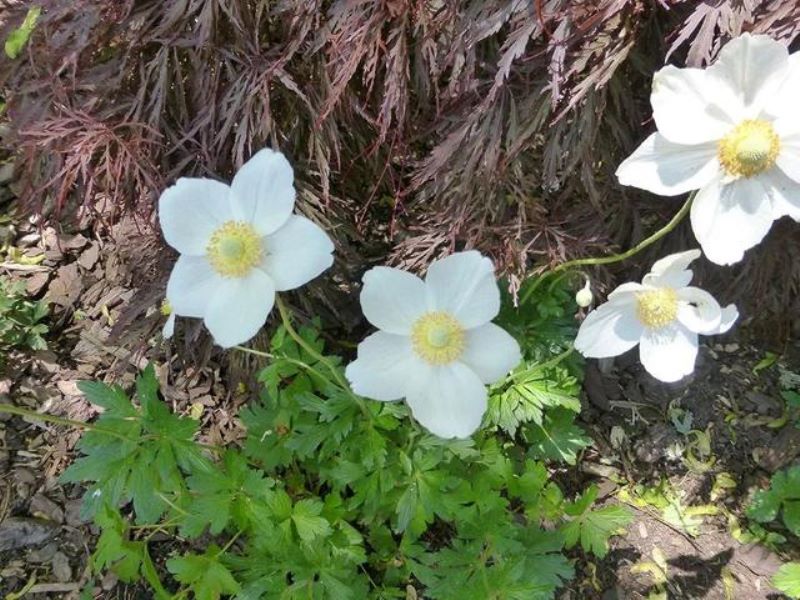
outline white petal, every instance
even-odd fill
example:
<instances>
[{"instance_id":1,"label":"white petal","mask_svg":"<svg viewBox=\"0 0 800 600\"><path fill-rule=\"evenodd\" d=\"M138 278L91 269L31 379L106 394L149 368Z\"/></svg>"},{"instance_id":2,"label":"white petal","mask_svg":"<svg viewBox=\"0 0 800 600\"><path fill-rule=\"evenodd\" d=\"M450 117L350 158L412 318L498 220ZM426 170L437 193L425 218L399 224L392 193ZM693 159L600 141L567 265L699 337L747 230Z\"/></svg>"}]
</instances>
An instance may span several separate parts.
<instances>
[{"instance_id":1,"label":"white petal","mask_svg":"<svg viewBox=\"0 0 800 600\"><path fill-rule=\"evenodd\" d=\"M200 318L204 316L211 298L223 283L224 279L213 270L205 257L180 255L174 266L168 282L166 296L174 313L183 316Z\"/></svg>"},{"instance_id":2,"label":"white petal","mask_svg":"<svg viewBox=\"0 0 800 600\"><path fill-rule=\"evenodd\" d=\"M787 176L796 182L800 182L800 134L795 134L781 138L781 148L776 160L776 164L783 172Z\"/></svg>"},{"instance_id":3,"label":"white petal","mask_svg":"<svg viewBox=\"0 0 800 600\"><path fill-rule=\"evenodd\" d=\"M720 170L717 154L716 141L697 145L687 145L677 144L669 141L659 133L654 133L649 137L618 167L616 174L621 184L647 190L660 195L673 196L700 188L715 178Z\"/></svg>"},{"instance_id":4,"label":"white petal","mask_svg":"<svg viewBox=\"0 0 800 600\"><path fill-rule=\"evenodd\" d=\"M719 179L702 189L696 196L691 208L691 221L693 230L707 258L716 264L729 265L741 260L745 251L759 243L770 229L773 219L771 200L763 183L758 177L739 179L729 183L722 183Z\"/></svg>"},{"instance_id":5,"label":"white petal","mask_svg":"<svg viewBox=\"0 0 800 600\"><path fill-rule=\"evenodd\" d=\"M768 98L764 110L767 115L777 117L781 120L787 119L785 124L791 123L790 130L796 133L800 131L800 119L796 109L797 99L800 95L800 53L796 52L789 55L787 75L778 91Z\"/></svg>"},{"instance_id":6,"label":"white petal","mask_svg":"<svg viewBox=\"0 0 800 600\"><path fill-rule=\"evenodd\" d=\"M425 284L422 280L410 273L397 269L385 267L376 267L369 270L363 277L363 286L360 297L361 306L365 316L371 324L387 332L404 335L410 334L413 323L427 311Z\"/></svg>"},{"instance_id":7,"label":"white petal","mask_svg":"<svg viewBox=\"0 0 800 600\"><path fill-rule=\"evenodd\" d=\"M272 277L277 291L291 290L303 285L318 276L332 265L334 246L327 234L318 226L304 216L292 215L284 225L272 234L264 238L266 253L261 267Z\"/></svg>"},{"instance_id":8,"label":"white petal","mask_svg":"<svg viewBox=\"0 0 800 600\"><path fill-rule=\"evenodd\" d=\"M790 178L780 169L772 169L770 172L764 173L761 177L768 189L772 202L773 217L777 219L785 216L789 216L796 221L800 221L800 183Z\"/></svg>"},{"instance_id":9,"label":"white petal","mask_svg":"<svg viewBox=\"0 0 800 600\"><path fill-rule=\"evenodd\" d=\"M233 208L238 219L253 224L261 235L267 235L275 231L284 224L294 209L295 191L293 184L293 169L282 153L266 148L258 152L246 162L236 174L231 185Z\"/></svg>"},{"instance_id":10,"label":"white petal","mask_svg":"<svg viewBox=\"0 0 800 600\"><path fill-rule=\"evenodd\" d=\"M789 73L788 51L784 45L765 35L753 35L745 33L727 43L721 50L717 61L706 70L710 80L717 82L721 86L713 88L720 94L733 93L744 108L745 114L741 118L753 118L759 115L763 109L778 92Z\"/></svg>"},{"instance_id":11,"label":"white petal","mask_svg":"<svg viewBox=\"0 0 800 600\"><path fill-rule=\"evenodd\" d=\"M358 345L357 359L348 365L345 373L355 393L368 398L383 401L398 400L406 396L409 381L425 373L425 365L413 354L410 337L386 333L379 331L369 336Z\"/></svg>"},{"instance_id":12,"label":"white petal","mask_svg":"<svg viewBox=\"0 0 800 600\"><path fill-rule=\"evenodd\" d=\"M685 287L676 291L680 303L677 318L688 330L701 334L710 334L718 331L721 320L721 307L713 296L700 288L692 287Z\"/></svg>"},{"instance_id":13,"label":"white petal","mask_svg":"<svg viewBox=\"0 0 800 600\"><path fill-rule=\"evenodd\" d=\"M654 119L661 134L667 139L677 144L696 144L720 140L736 123L740 108L732 95L722 93L703 69L689 68L680 69L673 66L665 66L654 75L651 98Z\"/></svg>"},{"instance_id":14,"label":"white petal","mask_svg":"<svg viewBox=\"0 0 800 600\"><path fill-rule=\"evenodd\" d=\"M410 387L407 402L416 420L433 434L443 438L467 438L478 429L487 407L487 391L477 374L464 364L456 362L449 365L431 369L431 376L414 381Z\"/></svg>"},{"instance_id":15,"label":"white petal","mask_svg":"<svg viewBox=\"0 0 800 600\"><path fill-rule=\"evenodd\" d=\"M162 331L162 335L164 339L170 339L174 334L174 330L176 318L176 315L173 311L169 316L163 327Z\"/></svg>"},{"instance_id":16,"label":"white petal","mask_svg":"<svg viewBox=\"0 0 800 600\"><path fill-rule=\"evenodd\" d=\"M229 199L230 189L227 185L210 179L194 178L179 178L177 182L162 193L159 200L159 221L165 239L168 244L183 254L198 256L204 255L211 235L222 223L233 219Z\"/></svg>"},{"instance_id":17,"label":"white petal","mask_svg":"<svg viewBox=\"0 0 800 600\"><path fill-rule=\"evenodd\" d=\"M274 304L275 296L274 284L267 274L259 269L253 269L247 276L239 278L225 278L219 288L211 298L204 316L204 322L218 345L227 348L244 343L256 335L264 324Z\"/></svg>"},{"instance_id":18,"label":"white petal","mask_svg":"<svg viewBox=\"0 0 800 600\"><path fill-rule=\"evenodd\" d=\"M722 315L719 329L714 333L723 334L730 330L733 325L739 317L738 309L734 304L730 304L722 309Z\"/></svg>"},{"instance_id":19,"label":"white petal","mask_svg":"<svg viewBox=\"0 0 800 600\"><path fill-rule=\"evenodd\" d=\"M698 349L698 336L681 325L675 324L656 330L646 330L641 339L639 352L641 361L646 370L655 378L665 382L675 382L693 372Z\"/></svg>"},{"instance_id":20,"label":"white petal","mask_svg":"<svg viewBox=\"0 0 800 600\"><path fill-rule=\"evenodd\" d=\"M666 287L679 288L687 286L691 281L694 273L688 267L691 263L702 255L700 249L694 249L679 253L673 254L658 260L652 267L650 272L643 278L643 283L657 287Z\"/></svg>"},{"instance_id":21,"label":"white petal","mask_svg":"<svg viewBox=\"0 0 800 600\"><path fill-rule=\"evenodd\" d=\"M483 383L490 384L496 382L521 362L521 353L519 345L515 339L502 328L492 323L487 324L468 330L465 337L465 350L459 360L464 363L479 376Z\"/></svg>"},{"instance_id":22,"label":"white petal","mask_svg":"<svg viewBox=\"0 0 800 600\"><path fill-rule=\"evenodd\" d=\"M445 311L457 317L464 327L471 328L487 323L498 315L500 308L500 292L494 276L494 267L491 260L482 256L478 251L468 251L453 254L445 258L434 261L429 268L425 280L429 309L434 310Z\"/></svg>"},{"instance_id":23,"label":"white petal","mask_svg":"<svg viewBox=\"0 0 800 600\"><path fill-rule=\"evenodd\" d=\"M589 313L581 325L574 344L576 349L586 357L597 358L604 358L620 355L632 348L638 343L644 329L636 315L636 299L633 293L626 295L618 296Z\"/></svg>"},{"instance_id":24,"label":"white petal","mask_svg":"<svg viewBox=\"0 0 800 600\"><path fill-rule=\"evenodd\" d=\"M645 290L645 288L642 284L634 282L627 282L619 286L608 295L607 299L610 301L618 298L624 296L630 299L631 293L637 293Z\"/></svg>"}]
</instances>

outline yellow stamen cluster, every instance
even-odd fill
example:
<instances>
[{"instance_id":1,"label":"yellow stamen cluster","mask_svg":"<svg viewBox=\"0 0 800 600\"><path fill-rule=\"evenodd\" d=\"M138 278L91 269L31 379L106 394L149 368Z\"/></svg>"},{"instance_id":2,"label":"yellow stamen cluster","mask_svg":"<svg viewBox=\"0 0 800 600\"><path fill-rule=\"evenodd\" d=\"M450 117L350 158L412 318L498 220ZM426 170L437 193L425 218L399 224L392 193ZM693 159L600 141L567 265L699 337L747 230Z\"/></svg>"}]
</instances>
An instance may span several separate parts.
<instances>
[{"instance_id":1,"label":"yellow stamen cluster","mask_svg":"<svg viewBox=\"0 0 800 600\"><path fill-rule=\"evenodd\" d=\"M646 326L653 329L659 329L675 321L678 311L678 299L677 294L673 288L659 288L653 290L642 292L637 295L637 312L639 320Z\"/></svg>"},{"instance_id":2,"label":"yellow stamen cluster","mask_svg":"<svg viewBox=\"0 0 800 600\"><path fill-rule=\"evenodd\" d=\"M780 151L781 146L779 137L770 123L763 120L756 119L743 121L724 137L718 144L718 158L725 172L732 176L748 178L759 174L773 166Z\"/></svg>"},{"instance_id":3,"label":"yellow stamen cluster","mask_svg":"<svg viewBox=\"0 0 800 600\"><path fill-rule=\"evenodd\" d=\"M225 277L242 277L246 275L261 262L263 251L261 238L252 226L247 222L229 221L219 227L212 235L206 249L209 262L216 272Z\"/></svg>"},{"instance_id":4,"label":"yellow stamen cluster","mask_svg":"<svg viewBox=\"0 0 800 600\"><path fill-rule=\"evenodd\" d=\"M420 358L433 365L443 365L451 363L460 357L464 350L465 344L465 334L464 329L454 317L447 313L439 311L435 311L424 314L416 321L412 328L411 337L413 350Z\"/></svg>"}]
</instances>

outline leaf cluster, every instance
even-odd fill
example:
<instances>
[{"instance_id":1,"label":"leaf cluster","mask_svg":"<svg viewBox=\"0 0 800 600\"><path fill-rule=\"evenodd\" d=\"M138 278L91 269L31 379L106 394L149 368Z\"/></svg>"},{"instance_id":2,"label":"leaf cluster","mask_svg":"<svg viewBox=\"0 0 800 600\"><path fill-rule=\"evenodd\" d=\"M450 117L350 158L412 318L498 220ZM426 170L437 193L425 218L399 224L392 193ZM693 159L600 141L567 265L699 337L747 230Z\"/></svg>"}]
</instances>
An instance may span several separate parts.
<instances>
[{"instance_id":1,"label":"leaf cluster","mask_svg":"<svg viewBox=\"0 0 800 600\"><path fill-rule=\"evenodd\" d=\"M405 598L409 584L429 598L550 598L574 573L565 552L579 543L584 551L602 556L607 552L607 540L629 521L626 509L614 505L595 508L596 490L592 488L571 503L552 477L552 466L574 457L574 452L587 443L575 427L573 410L543 405L541 421L524 425L518 434L528 441L523 445L489 424L472 440L444 441L424 432L412 420L404 404L368 402L339 387L324 372L327 367L342 371L338 357L330 356L320 365L280 328L271 341L272 362L260 372L261 396L239 415L247 433L242 448L208 448L197 443L197 421L173 414L159 398L153 368L146 369L137 382L135 403L120 388L84 382L80 389L104 412L79 443L83 455L64 475L66 481L91 481L85 496L84 515L93 518L103 531L93 561L96 571L112 569L124 580L145 579L159 598L170 588L200 598ZM165 563L154 563L150 557L154 532L169 533L178 543ZM299 330L306 343L323 352L318 330L311 326ZM574 385L562 385L564 396Z\"/></svg>"},{"instance_id":2,"label":"leaf cluster","mask_svg":"<svg viewBox=\"0 0 800 600\"><path fill-rule=\"evenodd\" d=\"M47 325L42 322L48 314L49 310L46 302L29 300L25 292L25 281L13 281L0 276L0 365L3 361L3 356L7 356L11 350L40 350L46 348L46 343L43 336L48 330Z\"/></svg>"},{"instance_id":3,"label":"leaf cluster","mask_svg":"<svg viewBox=\"0 0 800 600\"><path fill-rule=\"evenodd\" d=\"M747 509L747 516L760 523L769 523L777 520L779 516L787 529L796 536L800 536L800 466L795 466L786 470L775 473L772 478L768 489L757 491Z\"/></svg>"}]
</instances>

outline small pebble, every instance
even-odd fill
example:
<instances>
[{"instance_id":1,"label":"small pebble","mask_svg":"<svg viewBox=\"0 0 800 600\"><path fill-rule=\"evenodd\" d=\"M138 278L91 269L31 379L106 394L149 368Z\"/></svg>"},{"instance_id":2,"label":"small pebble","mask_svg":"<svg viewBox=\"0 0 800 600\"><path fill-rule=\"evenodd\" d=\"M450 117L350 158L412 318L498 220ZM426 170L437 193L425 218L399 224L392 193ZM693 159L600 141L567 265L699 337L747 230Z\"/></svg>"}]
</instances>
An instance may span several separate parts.
<instances>
[{"instance_id":1,"label":"small pebble","mask_svg":"<svg viewBox=\"0 0 800 600\"><path fill-rule=\"evenodd\" d=\"M57 581L62 583L69 582L72 578L72 571L69 564L69 560L66 555L60 552L56 552L51 561L51 566L53 575Z\"/></svg>"}]
</instances>

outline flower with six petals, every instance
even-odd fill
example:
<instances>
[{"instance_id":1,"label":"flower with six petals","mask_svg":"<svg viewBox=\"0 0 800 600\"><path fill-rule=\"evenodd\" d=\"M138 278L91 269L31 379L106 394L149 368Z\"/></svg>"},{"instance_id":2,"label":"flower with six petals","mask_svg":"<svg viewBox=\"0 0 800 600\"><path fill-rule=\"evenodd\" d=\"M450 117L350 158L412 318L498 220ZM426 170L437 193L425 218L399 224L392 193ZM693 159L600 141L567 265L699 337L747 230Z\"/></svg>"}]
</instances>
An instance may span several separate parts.
<instances>
[{"instance_id":1,"label":"flower with six petals","mask_svg":"<svg viewBox=\"0 0 800 600\"><path fill-rule=\"evenodd\" d=\"M474 250L454 254L431 264L424 281L410 273L395 268L375 267L364 275L360 302L366 318L380 330L359 343L357 359L346 368L346 375L356 393L375 400L394 401L405 398L416 420L435 435L445 438L466 438L479 427L487 406L486 385L500 379L519 363L521 356L518 344L507 332L490 322L500 311L500 295L491 261Z\"/></svg>"},{"instance_id":2,"label":"flower with six petals","mask_svg":"<svg viewBox=\"0 0 800 600\"><path fill-rule=\"evenodd\" d=\"M159 202L159 219L164 238L180 255L171 273L167 287L167 296L172 312L164 328L166 338L172 334L175 315L202 318L217 344L226 348L243 343L253 337L263 325L273 306L276 292L295 289L321 274L333 263L333 244L325 232L307 218L293 214L295 199L292 168L283 155L270 149L263 149L254 155L236 174L231 185L205 178L182 178L162 193Z\"/></svg>"},{"instance_id":3,"label":"flower with six petals","mask_svg":"<svg viewBox=\"0 0 800 600\"><path fill-rule=\"evenodd\" d=\"M608 295L608 301L590 313L582 323L575 342L575 348L586 357L605 358L622 354L639 344L640 359L646 370L657 379L667 382L678 381L693 371L698 350L698 334L709 335L727 332L738 317L737 308L732 304L723 309L707 291L689 285L694 273L687 267L702 254L697 249L668 256L656 262L641 283L625 283Z\"/></svg>"}]
</instances>

